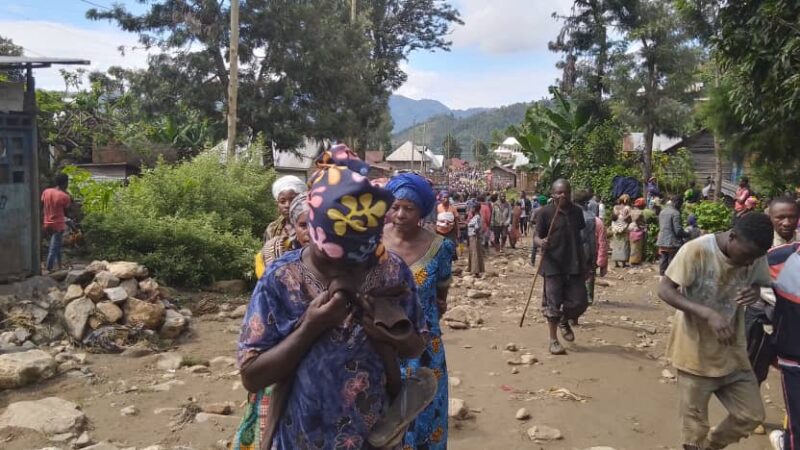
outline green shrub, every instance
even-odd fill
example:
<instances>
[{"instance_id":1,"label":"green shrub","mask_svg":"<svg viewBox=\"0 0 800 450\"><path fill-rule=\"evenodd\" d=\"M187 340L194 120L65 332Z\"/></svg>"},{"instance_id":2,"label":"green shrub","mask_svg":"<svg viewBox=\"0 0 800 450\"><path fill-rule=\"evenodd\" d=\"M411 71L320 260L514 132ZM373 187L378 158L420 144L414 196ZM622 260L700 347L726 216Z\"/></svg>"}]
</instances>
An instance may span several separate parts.
<instances>
[{"instance_id":1,"label":"green shrub","mask_svg":"<svg viewBox=\"0 0 800 450\"><path fill-rule=\"evenodd\" d=\"M87 214L93 212L102 212L107 209L117 191L122 187L121 183L113 181L96 181L91 178L91 174L88 170L74 166L68 166L63 169L63 173L67 174L70 181L68 190L73 199L80 203L83 214Z\"/></svg>"},{"instance_id":2,"label":"green shrub","mask_svg":"<svg viewBox=\"0 0 800 450\"><path fill-rule=\"evenodd\" d=\"M176 286L200 286L219 279L246 278L252 269L253 254L259 249L261 234L266 226L275 216L275 206L270 194L275 172L264 170L257 165L239 162L222 166L215 155L201 155L193 160L174 166L161 163L131 181L129 185L119 191L105 211L92 211L84 221L86 239L94 256L98 258L134 260L146 265L163 281Z\"/></svg>"},{"instance_id":3,"label":"green shrub","mask_svg":"<svg viewBox=\"0 0 800 450\"><path fill-rule=\"evenodd\" d=\"M703 201L695 204L687 204L683 206L682 213L683 222L687 224L687 219L690 214L694 214L697 219L697 224L700 229L708 233L713 233L725 231L731 228L731 224L733 211L722 202L707 201Z\"/></svg>"}]
</instances>

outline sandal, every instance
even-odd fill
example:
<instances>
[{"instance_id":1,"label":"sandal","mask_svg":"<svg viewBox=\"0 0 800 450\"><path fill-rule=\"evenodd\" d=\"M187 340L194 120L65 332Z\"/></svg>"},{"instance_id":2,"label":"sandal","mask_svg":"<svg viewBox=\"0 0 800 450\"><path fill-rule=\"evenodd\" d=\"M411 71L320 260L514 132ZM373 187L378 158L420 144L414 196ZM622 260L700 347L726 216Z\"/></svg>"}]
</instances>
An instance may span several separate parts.
<instances>
[{"instance_id":1,"label":"sandal","mask_svg":"<svg viewBox=\"0 0 800 450\"><path fill-rule=\"evenodd\" d=\"M562 321L559 325L560 331L561 329L561 334L564 339L569 342L574 342L575 338L575 335L568 321Z\"/></svg>"},{"instance_id":2,"label":"sandal","mask_svg":"<svg viewBox=\"0 0 800 450\"><path fill-rule=\"evenodd\" d=\"M566 351L558 340L551 340L549 348L549 352L553 355L564 355L567 353Z\"/></svg>"},{"instance_id":3,"label":"sandal","mask_svg":"<svg viewBox=\"0 0 800 450\"><path fill-rule=\"evenodd\" d=\"M404 435L407 427L434 399L437 389L437 379L431 369L422 367L417 369L416 373L406 378L401 390L389 407L388 411L376 423L367 439L370 445L377 448L385 448L398 444Z\"/></svg>"}]
</instances>

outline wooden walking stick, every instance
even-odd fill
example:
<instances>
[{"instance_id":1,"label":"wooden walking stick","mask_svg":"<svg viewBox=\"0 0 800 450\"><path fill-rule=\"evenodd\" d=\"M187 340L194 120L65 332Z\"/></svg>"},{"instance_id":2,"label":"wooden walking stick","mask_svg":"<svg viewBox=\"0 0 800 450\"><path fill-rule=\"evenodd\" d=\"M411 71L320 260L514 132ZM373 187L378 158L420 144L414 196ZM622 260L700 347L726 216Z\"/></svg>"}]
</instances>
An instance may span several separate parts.
<instances>
[{"instance_id":1,"label":"wooden walking stick","mask_svg":"<svg viewBox=\"0 0 800 450\"><path fill-rule=\"evenodd\" d=\"M546 249L542 249L542 251L538 263L536 264L534 276L523 312L519 323L519 327L522 327L533 295L534 290L545 254ZM549 239L550 236L557 218L560 211L561 201L559 200L556 205L556 209L545 239Z\"/></svg>"}]
</instances>

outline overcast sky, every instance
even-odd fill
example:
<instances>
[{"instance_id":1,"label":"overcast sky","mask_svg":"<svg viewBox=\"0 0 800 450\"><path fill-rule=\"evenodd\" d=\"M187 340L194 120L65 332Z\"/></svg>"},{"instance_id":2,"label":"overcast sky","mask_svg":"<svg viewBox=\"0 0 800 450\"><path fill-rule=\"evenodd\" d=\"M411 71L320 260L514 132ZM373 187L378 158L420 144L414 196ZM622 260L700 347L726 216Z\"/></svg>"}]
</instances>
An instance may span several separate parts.
<instances>
[{"instance_id":1,"label":"overcast sky","mask_svg":"<svg viewBox=\"0 0 800 450\"><path fill-rule=\"evenodd\" d=\"M409 75L408 81L397 93L416 99L427 98L438 100L452 108L491 107L538 99L547 95L547 88L560 75L555 66L558 56L548 51L546 44L556 36L560 25L551 16L554 11L566 12L572 0L452 0L460 11L465 24L456 28L452 35L453 47L451 52L419 52L412 54L404 66ZM91 69L104 70L111 66L144 67L147 55L141 50L128 50L123 57L118 50L119 46L136 47L136 35L121 31L112 24L87 20L84 13L94 4L109 6L113 0L1 0L0 5L0 35L11 38L31 56L74 57L86 58L92 61ZM45 88L63 89L63 82L56 68L37 71L37 86ZM141 9L133 0L116 1Z\"/></svg>"}]
</instances>

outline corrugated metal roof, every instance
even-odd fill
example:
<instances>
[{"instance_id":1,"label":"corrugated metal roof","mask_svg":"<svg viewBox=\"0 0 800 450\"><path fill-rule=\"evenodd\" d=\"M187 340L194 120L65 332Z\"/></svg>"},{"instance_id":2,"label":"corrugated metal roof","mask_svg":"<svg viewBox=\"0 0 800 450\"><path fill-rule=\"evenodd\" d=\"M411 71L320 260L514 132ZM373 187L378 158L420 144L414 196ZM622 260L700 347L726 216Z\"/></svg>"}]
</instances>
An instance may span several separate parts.
<instances>
[{"instance_id":1,"label":"corrugated metal roof","mask_svg":"<svg viewBox=\"0 0 800 450\"><path fill-rule=\"evenodd\" d=\"M0 56L0 67L9 68L21 68L26 66L29 64L35 67L48 67L55 64L58 65L88 65L91 63L89 60L73 58L34 57L22 56Z\"/></svg>"}]
</instances>

